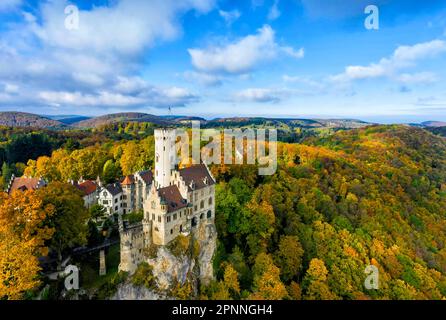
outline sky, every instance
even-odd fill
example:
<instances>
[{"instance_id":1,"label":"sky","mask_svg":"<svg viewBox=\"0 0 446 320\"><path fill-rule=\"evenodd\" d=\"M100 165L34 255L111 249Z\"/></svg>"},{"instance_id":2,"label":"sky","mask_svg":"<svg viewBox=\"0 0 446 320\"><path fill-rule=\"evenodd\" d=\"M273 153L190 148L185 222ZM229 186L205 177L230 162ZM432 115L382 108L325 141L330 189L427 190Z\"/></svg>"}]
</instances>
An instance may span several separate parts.
<instances>
[{"instance_id":1,"label":"sky","mask_svg":"<svg viewBox=\"0 0 446 320\"><path fill-rule=\"evenodd\" d=\"M446 1L432 0L244 0L114 0L80 1L50 0L46 1L0 0L0 111L21 111L47 115L70 114L93 116L117 112L143 112L161 115L170 113L206 117L259 116L309 118L352 118L384 123L417 122L432 120L446 121ZM370 5L376 6L379 24L375 29L366 28L365 22L371 14L364 9Z\"/></svg>"}]
</instances>

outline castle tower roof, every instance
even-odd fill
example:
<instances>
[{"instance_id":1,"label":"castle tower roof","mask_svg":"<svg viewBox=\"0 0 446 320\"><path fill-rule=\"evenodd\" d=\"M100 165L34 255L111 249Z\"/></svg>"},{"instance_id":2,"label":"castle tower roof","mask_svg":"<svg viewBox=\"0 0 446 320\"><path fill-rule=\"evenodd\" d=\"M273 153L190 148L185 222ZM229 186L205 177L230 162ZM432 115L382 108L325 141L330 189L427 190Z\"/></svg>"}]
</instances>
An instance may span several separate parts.
<instances>
[{"instance_id":1,"label":"castle tower roof","mask_svg":"<svg viewBox=\"0 0 446 320\"><path fill-rule=\"evenodd\" d=\"M127 175L121 183L121 185L127 185L125 186L132 185L134 183L134 179L133 175Z\"/></svg>"}]
</instances>

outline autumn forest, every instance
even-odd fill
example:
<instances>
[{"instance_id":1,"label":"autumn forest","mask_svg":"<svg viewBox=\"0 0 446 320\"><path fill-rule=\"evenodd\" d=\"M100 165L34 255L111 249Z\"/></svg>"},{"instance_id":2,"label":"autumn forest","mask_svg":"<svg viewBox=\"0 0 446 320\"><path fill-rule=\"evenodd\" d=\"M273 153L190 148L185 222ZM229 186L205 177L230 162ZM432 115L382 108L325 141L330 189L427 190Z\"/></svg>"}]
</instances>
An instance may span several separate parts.
<instances>
[{"instance_id":1,"label":"autumn forest","mask_svg":"<svg viewBox=\"0 0 446 320\"><path fill-rule=\"evenodd\" d=\"M195 291L180 287L175 296L181 299L309 299L313 300L400 299L445 299L446 292L446 139L421 128L399 125L372 125L360 128L330 131L300 131L292 129L294 139L278 139L278 170L273 176L259 176L256 165L210 165L211 171L216 180L216 212L215 223L218 235L217 247L213 258L214 280ZM98 206L88 209L84 208L81 193L68 181L99 178L108 183L135 172L153 167L154 147L153 131L156 125L144 121L104 125L90 130L60 130L0 127L0 189L5 189L12 175L44 178L49 183L45 188L0 194L0 299L59 299L57 285L51 284L50 293L42 294L48 282L43 274L42 257L54 257L55 264L60 264L63 257L75 248L101 243L103 236L94 225L101 210ZM104 281L91 282L99 293L94 298L105 298L125 276L116 272ZM379 269L379 289L368 289L364 286L365 270L371 264ZM151 286L150 270L140 268L134 276L134 283ZM112 225L104 228L115 233Z\"/></svg>"}]
</instances>

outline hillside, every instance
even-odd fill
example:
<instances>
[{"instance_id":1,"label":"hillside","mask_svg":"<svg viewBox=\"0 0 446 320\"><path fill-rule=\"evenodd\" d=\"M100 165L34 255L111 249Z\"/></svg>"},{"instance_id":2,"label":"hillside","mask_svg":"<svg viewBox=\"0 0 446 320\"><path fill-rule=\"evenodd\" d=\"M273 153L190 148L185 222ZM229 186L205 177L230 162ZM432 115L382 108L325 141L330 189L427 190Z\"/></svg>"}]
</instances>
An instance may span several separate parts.
<instances>
[{"instance_id":1,"label":"hillside","mask_svg":"<svg viewBox=\"0 0 446 320\"><path fill-rule=\"evenodd\" d=\"M149 122L158 125L163 125L167 126L181 124L187 124L190 120L206 121L203 119L198 117L178 116L158 116L144 113L129 112L123 113L109 114L92 118L78 122L72 123L73 126L83 128L93 128L101 126L115 123L138 122Z\"/></svg>"},{"instance_id":2,"label":"hillside","mask_svg":"<svg viewBox=\"0 0 446 320\"><path fill-rule=\"evenodd\" d=\"M421 125L427 127L442 127L446 126L446 122L440 121L424 121L426 122L422 122Z\"/></svg>"},{"instance_id":3,"label":"hillside","mask_svg":"<svg viewBox=\"0 0 446 320\"><path fill-rule=\"evenodd\" d=\"M218 118L204 122L204 127L247 127L249 126L282 128L286 127L291 128L318 129L323 128L329 129L330 128L343 128L347 129L354 128L360 128L371 124L360 120L348 119L306 119L284 118L274 118L252 117L235 117L231 118Z\"/></svg>"},{"instance_id":4,"label":"hillside","mask_svg":"<svg viewBox=\"0 0 446 320\"><path fill-rule=\"evenodd\" d=\"M60 128L64 126L62 122L50 119L46 117L28 113L20 112L0 112L0 125L14 127L23 127L46 128Z\"/></svg>"},{"instance_id":5,"label":"hillside","mask_svg":"<svg viewBox=\"0 0 446 320\"><path fill-rule=\"evenodd\" d=\"M279 165L277 173L270 177L259 177L255 168L232 166L223 168L213 167L213 174L222 182L218 187L216 224L221 244L214 262L221 267L217 272L222 282L228 263L239 273L241 290L253 291L251 298L283 298L287 296L298 299L441 299L446 296L446 141L422 129L405 126L374 126L365 128L338 132L328 137L308 139L305 144L279 144ZM379 269L379 290L367 290L364 286L365 268L372 264ZM206 293L212 298L222 294L216 287ZM271 290L262 287L262 280L268 276Z\"/></svg>"},{"instance_id":6,"label":"hillside","mask_svg":"<svg viewBox=\"0 0 446 320\"><path fill-rule=\"evenodd\" d=\"M44 117L61 122L64 124L69 125L82 121L90 119L91 118L86 116L72 115L43 115L43 117Z\"/></svg>"}]
</instances>

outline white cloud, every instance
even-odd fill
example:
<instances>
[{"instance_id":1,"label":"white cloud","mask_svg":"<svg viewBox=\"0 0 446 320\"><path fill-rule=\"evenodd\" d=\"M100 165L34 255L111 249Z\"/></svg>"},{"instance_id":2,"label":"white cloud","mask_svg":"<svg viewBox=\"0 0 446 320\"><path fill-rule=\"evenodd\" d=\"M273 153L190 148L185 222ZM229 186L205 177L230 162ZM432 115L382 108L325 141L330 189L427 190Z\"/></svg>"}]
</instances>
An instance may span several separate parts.
<instances>
[{"instance_id":1,"label":"white cloud","mask_svg":"<svg viewBox=\"0 0 446 320\"><path fill-rule=\"evenodd\" d=\"M6 83L4 86L4 92L7 93L18 93L19 91L19 86L14 84Z\"/></svg>"},{"instance_id":2,"label":"white cloud","mask_svg":"<svg viewBox=\"0 0 446 320\"><path fill-rule=\"evenodd\" d=\"M408 84L423 83L427 84L432 83L438 81L438 78L434 73L430 72L421 72L419 73L415 73L411 74L407 73L404 73L396 77L397 81Z\"/></svg>"},{"instance_id":3,"label":"white cloud","mask_svg":"<svg viewBox=\"0 0 446 320\"><path fill-rule=\"evenodd\" d=\"M301 58L303 55L303 49L296 51L289 47L282 47L277 44L275 40L275 35L273 30L268 24L259 29L257 33L253 35L249 35L225 46L215 46L204 49L189 49L188 51L191 57L192 63L195 68L203 72L212 73L219 73L240 74L252 71L259 63L276 58L281 51L296 58Z\"/></svg>"},{"instance_id":4,"label":"white cloud","mask_svg":"<svg viewBox=\"0 0 446 320\"><path fill-rule=\"evenodd\" d=\"M296 50L291 47L287 46L279 48L282 50L280 51L282 51L289 56L294 58L299 59L304 57L304 53L305 53L303 48Z\"/></svg>"},{"instance_id":5,"label":"white cloud","mask_svg":"<svg viewBox=\"0 0 446 320\"><path fill-rule=\"evenodd\" d=\"M280 17L281 13L279 9L278 8L279 0L274 0L274 2L272 6L269 11L267 18L269 21L275 20Z\"/></svg>"},{"instance_id":6,"label":"white cloud","mask_svg":"<svg viewBox=\"0 0 446 320\"><path fill-rule=\"evenodd\" d=\"M241 15L240 11L236 10L228 11L219 10L219 13L220 15L225 21L228 26L232 25L235 21L239 19Z\"/></svg>"},{"instance_id":7,"label":"white cloud","mask_svg":"<svg viewBox=\"0 0 446 320\"><path fill-rule=\"evenodd\" d=\"M145 1L141 0L127 1L119 0L112 6L98 6L89 11L79 10L79 30L68 30L63 27L66 16L63 9L70 3L66 1L49 2L42 5L43 25L34 24L34 32L48 44L63 48L67 48L80 51L91 50L104 53L111 50L124 54L135 54L159 41L172 40L180 34L181 30L178 19L178 15L189 10L195 10L200 13L205 13L213 7L214 0L193 0L185 1L163 0Z\"/></svg>"},{"instance_id":8,"label":"white cloud","mask_svg":"<svg viewBox=\"0 0 446 320\"><path fill-rule=\"evenodd\" d=\"M137 95L131 95L108 91L101 91L93 93L58 91L44 91L37 93L42 102L51 105L64 106L69 107L73 106L86 107L100 107L104 108L117 107L125 108L134 107L153 107L184 106L185 104L198 101L198 97L190 92L186 89L177 87L162 88L154 87L147 87L147 90Z\"/></svg>"},{"instance_id":9,"label":"white cloud","mask_svg":"<svg viewBox=\"0 0 446 320\"><path fill-rule=\"evenodd\" d=\"M417 61L419 60L433 57L441 53L446 52L446 42L442 40L434 40L429 42L421 43L411 46L399 46L390 57L381 59L378 63L373 63L367 66L347 66L344 72L340 74L331 77L331 80L338 82L346 82L363 79L383 77L396 78L397 80L402 77L397 74L403 69L415 66ZM410 77L413 79L417 78L421 79L420 74L408 76L407 74L401 78L406 80Z\"/></svg>"},{"instance_id":10,"label":"white cloud","mask_svg":"<svg viewBox=\"0 0 446 320\"><path fill-rule=\"evenodd\" d=\"M0 12L3 12L12 10L17 8L22 4L22 0L1 0L0 3Z\"/></svg>"},{"instance_id":11,"label":"white cloud","mask_svg":"<svg viewBox=\"0 0 446 320\"><path fill-rule=\"evenodd\" d=\"M161 42L172 40L182 34L181 16L190 10L202 15L214 8L215 0L192 0L178 1L172 0L134 1L120 0L109 1L107 6L94 6L89 10L80 10L79 15L79 29L70 31L64 28L64 9L68 1L44 1L33 13L23 12L23 21L14 24L14 28L2 30L0 41L0 83L14 79L21 91L13 96L3 96L1 100L17 107L21 105L64 105L68 106L72 103L77 106L83 105L102 107L123 105L123 107L145 105L156 107L181 106L198 101L198 97L184 88L173 87L159 88L136 76L145 61L147 49ZM5 5L5 0L0 0L0 5Z\"/></svg>"},{"instance_id":12,"label":"white cloud","mask_svg":"<svg viewBox=\"0 0 446 320\"><path fill-rule=\"evenodd\" d=\"M306 77L297 76L293 76L287 75L286 74L282 76L282 80L285 82L290 83L298 83L303 84L316 89L324 89L325 87L325 83L316 81Z\"/></svg>"},{"instance_id":13,"label":"white cloud","mask_svg":"<svg viewBox=\"0 0 446 320\"><path fill-rule=\"evenodd\" d=\"M279 102L281 99L281 92L277 90L265 88L250 88L238 92L234 94L234 100L238 101L247 102L257 102L261 103L272 102Z\"/></svg>"},{"instance_id":14,"label":"white cloud","mask_svg":"<svg viewBox=\"0 0 446 320\"><path fill-rule=\"evenodd\" d=\"M183 74L183 75L186 80L191 81L197 82L203 85L208 86L217 86L221 85L224 79L224 77L217 75L210 74L192 71L188 71Z\"/></svg>"}]
</instances>

